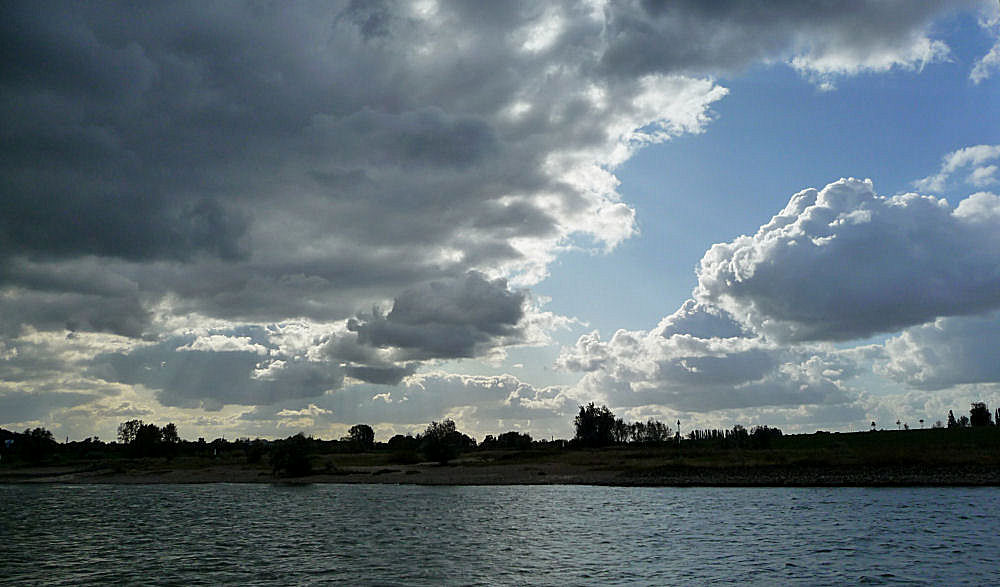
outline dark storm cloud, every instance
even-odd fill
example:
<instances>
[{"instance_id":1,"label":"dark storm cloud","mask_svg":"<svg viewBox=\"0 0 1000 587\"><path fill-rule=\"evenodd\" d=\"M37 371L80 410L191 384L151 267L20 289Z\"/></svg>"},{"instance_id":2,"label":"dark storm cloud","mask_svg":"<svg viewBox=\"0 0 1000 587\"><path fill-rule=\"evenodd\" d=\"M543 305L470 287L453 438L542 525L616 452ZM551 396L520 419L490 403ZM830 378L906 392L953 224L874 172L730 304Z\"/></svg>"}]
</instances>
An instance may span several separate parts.
<instances>
[{"instance_id":1,"label":"dark storm cloud","mask_svg":"<svg viewBox=\"0 0 1000 587\"><path fill-rule=\"evenodd\" d=\"M16 290L3 298L4 311L0 315L0 335L15 336L21 332L24 324L42 330L56 330L104 332L137 338L146 332L151 316L150 312L144 308L139 299L133 296L117 297L71 293L37 292L25 293Z\"/></svg>"},{"instance_id":2,"label":"dark storm cloud","mask_svg":"<svg viewBox=\"0 0 1000 587\"><path fill-rule=\"evenodd\" d=\"M939 4L853 3L839 13L820 3L765 5L756 12L741 4L595 5L573 3L434 2L430 3L103 3L3 3L0 19L0 334L10 340L34 331L101 331L160 343L99 355L104 380L154 388L163 404L217 406L313 397L340 386L344 377L391 383L414 372L416 360L485 356L525 339L525 294L481 275L505 275L518 287L539 282L556 253L581 241L610 249L637 232L633 210L621 200L613 170L641 146L704 129L726 90L705 76L760 60L790 60L801 71L823 76L914 64L940 57L942 47L927 40L924 26ZM277 349L264 337L239 342L238 321L272 325L297 320L323 324L326 332L304 344L322 357ZM356 320L351 334L331 333L360 310L392 300L392 311ZM228 339L192 339L188 332L208 321Z\"/></svg>"},{"instance_id":3,"label":"dark storm cloud","mask_svg":"<svg viewBox=\"0 0 1000 587\"><path fill-rule=\"evenodd\" d=\"M222 349L200 350L181 348L179 340L174 339L126 353L112 353L96 357L90 369L89 375L113 382L144 386L155 391L157 400L165 406L198 407L209 410L217 410L228 404L246 405L271 404L283 399L316 397L343 384L343 373L337 365L290 358L286 360L266 360L255 351Z\"/></svg>"},{"instance_id":4,"label":"dark storm cloud","mask_svg":"<svg viewBox=\"0 0 1000 587\"><path fill-rule=\"evenodd\" d=\"M614 75L632 75L662 71L705 72L721 73L745 67L758 60L785 60L798 53L805 68L823 69L822 61L840 61L849 68L849 61L864 62L867 55L889 52L907 56L921 30L944 8L956 9L974 2L892 0L883 2L856 0L841 2L782 0L766 2L675 0L634 0L612 4L608 9L608 48L602 59L603 68Z\"/></svg>"},{"instance_id":5,"label":"dark storm cloud","mask_svg":"<svg viewBox=\"0 0 1000 587\"><path fill-rule=\"evenodd\" d=\"M392 309L385 317L375 314L350 321L347 328L358 333L359 344L381 348L394 347L400 360L473 357L481 354L502 339L517 340L520 335L516 327L524 315L525 294L509 291L505 279L489 280L479 273L470 273L463 278L447 281L436 281L405 291L395 299Z\"/></svg>"},{"instance_id":6,"label":"dark storm cloud","mask_svg":"<svg viewBox=\"0 0 1000 587\"><path fill-rule=\"evenodd\" d=\"M795 55L800 37L822 30L823 46L862 52L873 43L900 44L920 33L935 4L902 10L903 18L881 18L900 6L857 2L839 13L819 4L765 5L755 12L739 4L610 5L603 11L569 2L546 5L431 3L427 9L388 1L342 4L255 5L170 3L139 5L40 3L4 5L1 27L4 54L0 116L0 256L58 272L81 259L100 258L93 278L106 271L136 282L137 292L124 299L148 309L167 296L176 312L263 321L299 316L320 320L346 318L365 305L391 298L420 283L500 267L539 279L555 245L577 234L611 246L634 233L634 217L614 192L614 178L606 171L627 156L627 148L703 127L707 106L725 93L708 81L668 76L729 67L734 61ZM135 335L146 326L70 312L55 321ZM21 300L55 293L46 283L18 281L21 273L5 271L2 285L22 287Z\"/></svg>"},{"instance_id":7,"label":"dark storm cloud","mask_svg":"<svg viewBox=\"0 0 1000 587\"><path fill-rule=\"evenodd\" d=\"M9 424L43 420L47 420L51 412L88 403L99 397L92 394L72 392L63 392L59 391L27 393L0 391L0 424Z\"/></svg>"},{"instance_id":8,"label":"dark storm cloud","mask_svg":"<svg viewBox=\"0 0 1000 587\"><path fill-rule=\"evenodd\" d=\"M376 112L367 108L343 118L320 114L313 120L308 132L316 143L317 148L347 165L383 166L392 165L411 167L439 166L464 168L475 163L491 153L498 145L493 129L482 120L470 117L457 118L449 116L438 108L430 108L398 114Z\"/></svg>"}]
</instances>

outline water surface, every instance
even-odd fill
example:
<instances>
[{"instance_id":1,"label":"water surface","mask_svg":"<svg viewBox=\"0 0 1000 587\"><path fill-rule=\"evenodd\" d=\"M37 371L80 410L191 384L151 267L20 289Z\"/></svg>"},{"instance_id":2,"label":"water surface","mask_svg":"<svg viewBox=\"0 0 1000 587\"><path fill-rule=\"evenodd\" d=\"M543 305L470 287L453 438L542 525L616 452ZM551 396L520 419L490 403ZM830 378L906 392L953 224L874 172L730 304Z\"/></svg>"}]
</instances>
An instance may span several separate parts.
<instances>
[{"instance_id":1,"label":"water surface","mask_svg":"<svg viewBox=\"0 0 1000 587\"><path fill-rule=\"evenodd\" d=\"M943 583L997 584L1000 580L1000 488L626 488L577 486L443 487L375 485L210 485L97 486L0 485L0 584L42 583L58 585L125 583L160 584L475 584L673 584L718 581L748 584Z\"/></svg>"}]
</instances>

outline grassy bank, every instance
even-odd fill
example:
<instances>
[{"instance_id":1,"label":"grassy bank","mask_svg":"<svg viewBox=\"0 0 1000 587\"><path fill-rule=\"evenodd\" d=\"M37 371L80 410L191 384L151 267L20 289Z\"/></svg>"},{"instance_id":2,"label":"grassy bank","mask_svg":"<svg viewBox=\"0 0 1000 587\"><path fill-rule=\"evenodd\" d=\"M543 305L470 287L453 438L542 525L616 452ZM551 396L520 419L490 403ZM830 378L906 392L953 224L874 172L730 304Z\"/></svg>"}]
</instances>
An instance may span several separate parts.
<instances>
[{"instance_id":1,"label":"grassy bank","mask_svg":"<svg viewBox=\"0 0 1000 587\"><path fill-rule=\"evenodd\" d=\"M79 458L41 465L0 465L0 482L147 483L266 482L289 480L300 482L468 484L574 483L627 485L1000 485L1000 428L969 428L789 435L776 439L767 448L723 447L709 440L674 443L653 447L615 447L595 449L553 447L518 450L467 450L449 465L413 461L412 456L385 450L362 452L311 452L308 457L311 473L291 478L277 476L266 461L253 461L240 453L162 458Z\"/></svg>"}]
</instances>

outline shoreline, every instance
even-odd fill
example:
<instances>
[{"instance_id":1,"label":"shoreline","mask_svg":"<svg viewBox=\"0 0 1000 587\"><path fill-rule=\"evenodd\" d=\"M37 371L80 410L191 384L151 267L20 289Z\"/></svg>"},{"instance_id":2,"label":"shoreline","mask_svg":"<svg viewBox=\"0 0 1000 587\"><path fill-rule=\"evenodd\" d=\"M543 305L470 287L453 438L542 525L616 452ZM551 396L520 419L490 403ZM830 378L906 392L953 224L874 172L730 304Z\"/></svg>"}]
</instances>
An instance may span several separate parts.
<instances>
[{"instance_id":1,"label":"shoreline","mask_svg":"<svg viewBox=\"0 0 1000 587\"><path fill-rule=\"evenodd\" d=\"M121 471L106 467L50 466L0 470L0 484L79 484L112 485L239 483L276 484L382 484L456 486L499 485L588 485L634 487L897 487L1000 486L1000 468L983 465L861 465L801 466L789 465L700 467L671 465L639 469L592 467L555 462L531 464L457 464L444 466L428 464L352 467L300 477L275 477L265 468L234 465L220 465L197 468L172 468L168 465L155 468L139 468Z\"/></svg>"}]
</instances>

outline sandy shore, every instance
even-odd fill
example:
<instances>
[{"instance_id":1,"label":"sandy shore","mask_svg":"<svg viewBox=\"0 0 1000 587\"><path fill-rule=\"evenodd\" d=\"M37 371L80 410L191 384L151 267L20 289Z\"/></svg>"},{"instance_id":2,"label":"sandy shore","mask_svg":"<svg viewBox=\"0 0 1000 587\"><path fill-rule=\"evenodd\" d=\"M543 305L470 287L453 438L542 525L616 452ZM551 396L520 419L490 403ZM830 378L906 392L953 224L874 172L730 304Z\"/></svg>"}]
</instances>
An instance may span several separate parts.
<instances>
[{"instance_id":1,"label":"sandy shore","mask_svg":"<svg viewBox=\"0 0 1000 587\"><path fill-rule=\"evenodd\" d=\"M962 486L1000 486L1000 470L994 467L970 465L950 466L917 466L913 465L816 467L812 466L702 467L667 466L634 470L603 467L599 468L555 462L534 464L486 464L441 466L429 464L345 468L336 471L295 478L276 478L266 469L243 466L210 466L199 468L159 468L124 470L103 469L98 467L43 467L0 470L0 483L133 484L240 483L340 483L450 485L515 485L576 484L622 486Z\"/></svg>"}]
</instances>

